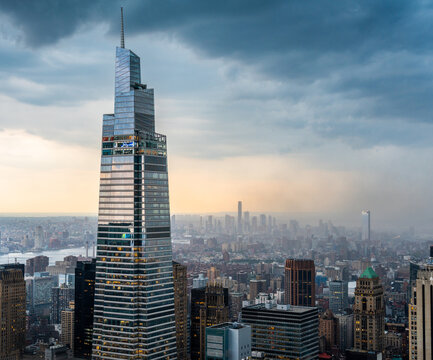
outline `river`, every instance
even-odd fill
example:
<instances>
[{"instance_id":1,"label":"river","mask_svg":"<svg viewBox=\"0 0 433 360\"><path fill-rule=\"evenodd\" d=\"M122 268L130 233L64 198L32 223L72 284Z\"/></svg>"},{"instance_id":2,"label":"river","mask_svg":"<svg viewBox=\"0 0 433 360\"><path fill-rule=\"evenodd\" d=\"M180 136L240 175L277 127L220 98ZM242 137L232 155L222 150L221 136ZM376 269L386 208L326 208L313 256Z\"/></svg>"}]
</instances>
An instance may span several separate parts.
<instances>
[{"instance_id":1,"label":"river","mask_svg":"<svg viewBox=\"0 0 433 360\"><path fill-rule=\"evenodd\" d=\"M79 247L77 248L71 248L55 250L48 250L39 252L13 253L6 254L0 255L0 264L14 263L15 261L25 264L26 260L33 257L40 255L44 255L49 257L49 264L54 265L55 261L63 260L63 258L69 255L80 256L85 256L86 252L85 247ZM89 256L93 255L91 247L89 250Z\"/></svg>"}]
</instances>

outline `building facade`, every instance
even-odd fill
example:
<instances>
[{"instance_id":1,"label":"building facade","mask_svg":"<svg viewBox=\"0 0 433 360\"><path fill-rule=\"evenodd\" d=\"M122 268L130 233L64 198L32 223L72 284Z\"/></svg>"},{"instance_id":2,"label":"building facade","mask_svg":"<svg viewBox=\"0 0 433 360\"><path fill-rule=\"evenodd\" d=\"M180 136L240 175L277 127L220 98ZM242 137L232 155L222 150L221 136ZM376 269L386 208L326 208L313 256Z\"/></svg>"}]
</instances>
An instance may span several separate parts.
<instances>
[{"instance_id":1,"label":"building facade","mask_svg":"<svg viewBox=\"0 0 433 360\"><path fill-rule=\"evenodd\" d=\"M314 261L310 259L287 259L285 265L285 303L288 304L298 306L315 306L315 268Z\"/></svg>"},{"instance_id":2,"label":"building facade","mask_svg":"<svg viewBox=\"0 0 433 360\"><path fill-rule=\"evenodd\" d=\"M5 360L17 360L21 359L25 344L26 320L26 288L24 278L24 265L18 264L9 264L7 265L0 265L0 353L0 359Z\"/></svg>"},{"instance_id":3,"label":"building facade","mask_svg":"<svg viewBox=\"0 0 433 360\"><path fill-rule=\"evenodd\" d=\"M173 262L174 295L176 327L176 341L178 360L187 360L188 338L188 326L187 322L188 318L188 303L187 280L187 267L176 262Z\"/></svg>"},{"instance_id":4,"label":"building facade","mask_svg":"<svg viewBox=\"0 0 433 360\"><path fill-rule=\"evenodd\" d=\"M320 348L321 352L331 352L331 350L339 345L339 324L338 320L334 315L329 309L320 315L319 320L319 326Z\"/></svg>"},{"instance_id":5,"label":"building facade","mask_svg":"<svg viewBox=\"0 0 433 360\"><path fill-rule=\"evenodd\" d=\"M206 327L221 324L229 321L229 308L228 289L218 284L211 284L203 288L191 289L191 333L190 337L191 345L191 360L204 360L206 354L205 349L206 335Z\"/></svg>"},{"instance_id":6,"label":"building facade","mask_svg":"<svg viewBox=\"0 0 433 360\"><path fill-rule=\"evenodd\" d=\"M318 314L318 309L315 307L305 307L285 305L265 304L258 304L242 308L241 319L242 323L250 325L252 330L252 351L264 354L266 359L290 359L309 360L316 359L319 353Z\"/></svg>"},{"instance_id":7,"label":"building facade","mask_svg":"<svg viewBox=\"0 0 433 360\"><path fill-rule=\"evenodd\" d=\"M337 318L339 325L339 347L343 354L345 350L353 347L353 340L354 322L354 318L353 314L336 314L335 317Z\"/></svg>"},{"instance_id":8,"label":"building facade","mask_svg":"<svg viewBox=\"0 0 433 360\"><path fill-rule=\"evenodd\" d=\"M155 132L154 103L154 91L141 83L140 58L130 50L126 49L122 38L121 46L116 48L115 89L114 114L103 115L102 147L99 202L93 340L93 359L177 359L170 223L166 136Z\"/></svg>"},{"instance_id":9,"label":"building facade","mask_svg":"<svg viewBox=\"0 0 433 360\"><path fill-rule=\"evenodd\" d=\"M91 359L92 353L92 339L93 327L94 305L95 281L96 259L92 259L91 261L78 261L75 273L75 298L74 321L74 356L83 359Z\"/></svg>"},{"instance_id":10,"label":"building facade","mask_svg":"<svg viewBox=\"0 0 433 360\"><path fill-rule=\"evenodd\" d=\"M418 270L416 282L412 290L413 295L409 307L409 356L411 360L418 360L433 359L433 351L432 347L433 341L432 323L433 315L433 265L430 259L430 262Z\"/></svg>"},{"instance_id":11,"label":"building facade","mask_svg":"<svg viewBox=\"0 0 433 360\"><path fill-rule=\"evenodd\" d=\"M378 276L371 267L368 267L361 275L356 284L355 293L355 302L353 306L354 320L354 349L364 351L382 352L384 348L385 315L384 296L384 289Z\"/></svg>"},{"instance_id":12,"label":"building facade","mask_svg":"<svg viewBox=\"0 0 433 360\"><path fill-rule=\"evenodd\" d=\"M69 307L69 302L75 299L75 293L74 288L63 285L59 287L55 287L51 289L52 298L51 313L50 318L52 324L61 324L61 312Z\"/></svg>"},{"instance_id":13,"label":"building facade","mask_svg":"<svg viewBox=\"0 0 433 360\"><path fill-rule=\"evenodd\" d=\"M334 281L329 281L329 307L331 311L335 314L342 314L349 307L348 302L348 282L341 280Z\"/></svg>"},{"instance_id":14,"label":"building facade","mask_svg":"<svg viewBox=\"0 0 433 360\"><path fill-rule=\"evenodd\" d=\"M74 301L71 301L68 308L61 312L61 341L63 345L67 345L73 352L74 348Z\"/></svg>"},{"instance_id":15,"label":"building facade","mask_svg":"<svg viewBox=\"0 0 433 360\"><path fill-rule=\"evenodd\" d=\"M234 322L236 323L225 323L208 327L206 329L206 360L240 360L249 359L251 355L251 328L250 326Z\"/></svg>"},{"instance_id":16,"label":"building facade","mask_svg":"<svg viewBox=\"0 0 433 360\"><path fill-rule=\"evenodd\" d=\"M47 256L41 255L26 260L25 273L31 276L33 276L35 272L44 272L49 264L49 259Z\"/></svg>"}]
</instances>

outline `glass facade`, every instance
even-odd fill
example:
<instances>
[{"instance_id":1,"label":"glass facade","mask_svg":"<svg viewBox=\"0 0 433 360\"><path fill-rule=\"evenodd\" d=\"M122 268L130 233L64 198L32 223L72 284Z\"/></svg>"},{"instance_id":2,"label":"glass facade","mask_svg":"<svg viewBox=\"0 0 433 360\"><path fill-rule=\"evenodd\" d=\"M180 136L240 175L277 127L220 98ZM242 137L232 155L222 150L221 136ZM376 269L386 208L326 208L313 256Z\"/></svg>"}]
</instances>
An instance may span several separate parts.
<instances>
[{"instance_id":1,"label":"glass facade","mask_svg":"<svg viewBox=\"0 0 433 360\"><path fill-rule=\"evenodd\" d=\"M149 89L141 83L140 68L140 58L129 50L120 47L116 48L115 88L115 113L103 116L102 150L99 202L93 341L93 359L176 359L176 344L169 204L166 145L166 137L155 132L153 89Z\"/></svg>"},{"instance_id":2,"label":"glass facade","mask_svg":"<svg viewBox=\"0 0 433 360\"><path fill-rule=\"evenodd\" d=\"M318 358L319 350L319 336L318 329L319 325L318 310L316 307L306 307L285 305L263 304L258 304L242 308L241 317L243 323L251 326L252 332L251 338L252 350L264 353L266 359L282 359L289 360L293 359L304 360L312 360Z\"/></svg>"}]
</instances>

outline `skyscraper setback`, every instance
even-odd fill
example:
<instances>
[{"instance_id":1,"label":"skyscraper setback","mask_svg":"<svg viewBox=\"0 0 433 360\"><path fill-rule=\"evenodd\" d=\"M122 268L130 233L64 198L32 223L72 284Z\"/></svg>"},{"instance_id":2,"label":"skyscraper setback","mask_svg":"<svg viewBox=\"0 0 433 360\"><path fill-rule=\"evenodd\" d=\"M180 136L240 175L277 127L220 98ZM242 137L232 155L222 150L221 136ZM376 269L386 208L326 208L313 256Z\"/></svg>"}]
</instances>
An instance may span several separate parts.
<instances>
[{"instance_id":1,"label":"skyscraper setback","mask_svg":"<svg viewBox=\"0 0 433 360\"><path fill-rule=\"evenodd\" d=\"M93 345L93 359L177 359L176 344L170 223L166 145L166 137L155 132L154 109L154 91L141 83L140 58L130 50L124 48L123 23L122 19L121 47L116 47L115 92L114 114L103 115L102 147L95 291Z\"/></svg>"}]
</instances>

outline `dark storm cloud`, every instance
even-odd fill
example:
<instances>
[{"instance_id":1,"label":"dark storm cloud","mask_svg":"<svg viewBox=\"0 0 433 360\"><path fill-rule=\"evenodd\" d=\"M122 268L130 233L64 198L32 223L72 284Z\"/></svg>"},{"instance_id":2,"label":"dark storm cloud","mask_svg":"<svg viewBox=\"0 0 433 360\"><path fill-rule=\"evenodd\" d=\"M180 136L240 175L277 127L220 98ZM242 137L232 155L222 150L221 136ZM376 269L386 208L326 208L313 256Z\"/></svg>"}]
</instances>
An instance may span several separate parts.
<instances>
[{"instance_id":1,"label":"dark storm cloud","mask_svg":"<svg viewBox=\"0 0 433 360\"><path fill-rule=\"evenodd\" d=\"M118 34L119 24L119 6L125 6L127 34L154 33L165 34L188 45L204 56L235 60L252 67L265 76L285 83L286 87L276 97L282 102L290 96L291 101L305 101L312 108L309 119L303 123L320 136L352 139L356 137L357 146L371 146L382 141L406 145L417 142L416 129L408 132L404 123L432 123L433 84L432 57L431 44L433 39L432 4L424 1L333 1L240 0L234 1L171 0L159 1L0 1L0 10L11 18L22 31L25 43L32 47L54 44L59 39L69 36L88 23L109 22L111 35ZM328 100L338 103L335 109L326 104L321 110L322 102ZM320 91L323 99L311 99L312 91ZM249 96L247 91L236 94L238 99ZM296 95L290 87L294 84L301 88ZM275 125L284 127L279 118Z\"/></svg>"}]
</instances>

